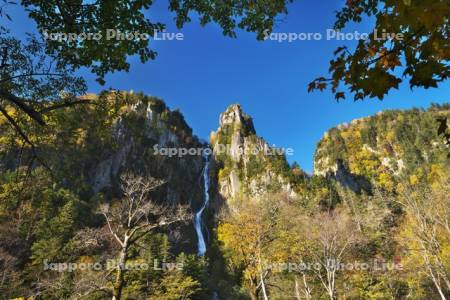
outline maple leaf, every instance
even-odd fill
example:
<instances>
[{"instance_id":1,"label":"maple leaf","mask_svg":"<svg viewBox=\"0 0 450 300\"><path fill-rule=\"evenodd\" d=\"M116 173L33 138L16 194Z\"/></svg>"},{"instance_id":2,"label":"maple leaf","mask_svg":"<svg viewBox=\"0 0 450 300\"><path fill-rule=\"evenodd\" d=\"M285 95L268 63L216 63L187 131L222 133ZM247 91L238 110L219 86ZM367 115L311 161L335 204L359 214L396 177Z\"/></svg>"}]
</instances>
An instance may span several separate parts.
<instances>
[{"instance_id":1,"label":"maple leaf","mask_svg":"<svg viewBox=\"0 0 450 300\"><path fill-rule=\"evenodd\" d=\"M343 92L337 92L335 95L335 100L338 101L340 100L338 99L345 99L345 93Z\"/></svg>"},{"instance_id":2,"label":"maple leaf","mask_svg":"<svg viewBox=\"0 0 450 300\"><path fill-rule=\"evenodd\" d=\"M327 84L324 82L319 83L317 84L317 88L321 91L322 91L326 88Z\"/></svg>"}]
</instances>

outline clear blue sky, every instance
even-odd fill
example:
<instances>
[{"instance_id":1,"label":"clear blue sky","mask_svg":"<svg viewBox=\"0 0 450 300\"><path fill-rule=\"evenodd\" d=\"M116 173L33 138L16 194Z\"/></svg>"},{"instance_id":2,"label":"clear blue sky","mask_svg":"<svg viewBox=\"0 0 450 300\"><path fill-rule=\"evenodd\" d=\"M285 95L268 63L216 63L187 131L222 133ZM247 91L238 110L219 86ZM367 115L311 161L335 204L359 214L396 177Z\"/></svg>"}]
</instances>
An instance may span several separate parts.
<instances>
[{"instance_id":1,"label":"clear blue sky","mask_svg":"<svg viewBox=\"0 0 450 300\"><path fill-rule=\"evenodd\" d=\"M172 108L179 108L197 136L207 139L211 131L217 128L219 115L231 103L240 103L245 111L253 117L257 133L271 144L294 149L294 155L288 158L290 162L297 161L306 171L311 172L313 155L317 143L326 130L339 124L386 109L428 107L431 102L442 103L449 102L450 86L448 82L435 89L426 90L416 89L412 91L405 85L388 95L384 101L369 99L362 102L344 101L337 104L329 92L306 93L307 84L317 76L325 75L334 49L343 44L352 45L352 42L332 41L323 40L279 43L275 41L257 42L254 34L238 32L238 39L223 37L220 29L214 23L201 28L195 20L180 31L175 28L172 15L166 11L166 1L157 1L148 14L153 21L167 22L169 32L183 32L184 41L155 41L150 44L159 54L156 60L142 65L136 58L131 58L132 65L130 73L118 73L107 76L107 84L103 87L99 86L92 75L82 72L88 80L90 92L97 92L104 88L112 87L118 89L139 91L162 98ZM281 19L274 31L279 32L317 32L325 34L326 29L333 27L334 13L346 1L326 0L303 0L289 6L289 14ZM15 32L29 31L33 26L18 8L11 13L20 26L15 25ZM369 31L369 23L347 28L345 32Z\"/></svg>"}]
</instances>

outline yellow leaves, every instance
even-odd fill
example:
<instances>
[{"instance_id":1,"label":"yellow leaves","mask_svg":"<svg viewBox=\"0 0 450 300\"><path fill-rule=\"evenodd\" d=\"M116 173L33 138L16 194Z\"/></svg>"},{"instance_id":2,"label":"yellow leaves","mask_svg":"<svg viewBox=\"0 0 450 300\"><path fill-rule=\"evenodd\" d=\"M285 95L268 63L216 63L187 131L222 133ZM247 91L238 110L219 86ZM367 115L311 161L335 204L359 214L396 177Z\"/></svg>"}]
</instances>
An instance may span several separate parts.
<instances>
[{"instance_id":1,"label":"yellow leaves","mask_svg":"<svg viewBox=\"0 0 450 300\"><path fill-rule=\"evenodd\" d=\"M409 179L409 181L411 185L416 185L419 181L419 177L418 179L417 175L411 175Z\"/></svg>"},{"instance_id":2,"label":"yellow leaves","mask_svg":"<svg viewBox=\"0 0 450 300\"><path fill-rule=\"evenodd\" d=\"M350 164L351 173L352 172L358 175L371 176L375 175L380 164L379 160L376 157L369 149L365 148L355 154L355 158Z\"/></svg>"},{"instance_id":3,"label":"yellow leaves","mask_svg":"<svg viewBox=\"0 0 450 300\"><path fill-rule=\"evenodd\" d=\"M378 181L381 187L382 187L388 191L390 191L390 192L394 190L394 183L390 175L386 173L381 173L378 178Z\"/></svg>"},{"instance_id":4,"label":"yellow leaves","mask_svg":"<svg viewBox=\"0 0 450 300\"><path fill-rule=\"evenodd\" d=\"M405 185L398 199L403 206L405 215L399 228L396 238L401 248L405 250L404 255L402 255L402 263L405 267L411 286L424 280L431 280L428 270L435 270L432 272L443 272L442 267L449 269L450 238L448 228L448 218L449 214L448 199L448 182L442 182L439 189L433 190L419 185L413 186Z\"/></svg>"},{"instance_id":5,"label":"yellow leaves","mask_svg":"<svg viewBox=\"0 0 450 300\"><path fill-rule=\"evenodd\" d=\"M447 266L447 272L450 272L450 243L447 242L442 248L441 251L440 255L444 266Z\"/></svg>"},{"instance_id":6,"label":"yellow leaves","mask_svg":"<svg viewBox=\"0 0 450 300\"><path fill-rule=\"evenodd\" d=\"M2 149L2 145L6 145L8 140L8 138L6 137L0 136L0 151L4 150Z\"/></svg>"},{"instance_id":7,"label":"yellow leaves","mask_svg":"<svg viewBox=\"0 0 450 300\"><path fill-rule=\"evenodd\" d=\"M77 128L76 130L75 128L74 136L76 145L81 146L84 144L87 136L87 130L84 128Z\"/></svg>"},{"instance_id":8,"label":"yellow leaves","mask_svg":"<svg viewBox=\"0 0 450 300\"><path fill-rule=\"evenodd\" d=\"M0 126L1 126L5 124L6 124L7 120L3 115L0 115Z\"/></svg>"},{"instance_id":9,"label":"yellow leaves","mask_svg":"<svg viewBox=\"0 0 450 300\"><path fill-rule=\"evenodd\" d=\"M213 132L211 132L210 137L210 141L211 145L215 145L217 141L217 133Z\"/></svg>"},{"instance_id":10,"label":"yellow leaves","mask_svg":"<svg viewBox=\"0 0 450 300\"><path fill-rule=\"evenodd\" d=\"M424 176L424 172L423 168L420 167L415 170L415 174L420 181L423 177Z\"/></svg>"},{"instance_id":11,"label":"yellow leaves","mask_svg":"<svg viewBox=\"0 0 450 300\"><path fill-rule=\"evenodd\" d=\"M274 247L278 237L274 220L278 210L275 206L278 202L274 202L268 198L260 199L245 199L240 203L236 203L231 213L223 217L218 229L218 240L223 243L223 248L232 268L237 267L242 270L245 279L249 280L253 278L269 263L273 262L275 258L280 259L284 257L282 252L277 254L279 247ZM284 249L281 246L280 251Z\"/></svg>"},{"instance_id":12,"label":"yellow leaves","mask_svg":"<svg viewBox=\"0 0 450 300\"><path fill-rule=\"evenodd\" d=\"M76 261L77 264L81 266L91 266L95 264L96 263L95 259L91 256L80 256ZM90 271L91 268L87 267L85 268L80 268L76 270L81 272L86 271Z\"/></svg>"},{"instance_id":13,"label":"yellow leaves","mask_svg":"<svg viewBox=\"0 0 450 300\"><path fill-rule=\"evenodd\" d=\"M402 149L401 145L397 144L394 144L393 147L393 149L398 156L403 156L404 154L403 147Z\"/></svg>"},{"instance_id":14,"label":"yellow leaves","mask_svg":"<svg viewBox=\"0 0 450 300\"><path fill-rule=\"evenodd\" d=\"M198 292L200 289L200 283L196 280L190 276L186 275L181 272L170 272L163 277L159 285L155 288L155 292L151 296L149 299L156 300L170 300L187 299L191 299L191 296Z\"/></svg>"},{"instance_id":15,"label":"yellow leaves","mask_svg":"<svg viewBox=\"0 0 450 300\"><path fill-rule=\"evenodd\" d=\"M343 140L348 140L350 136L350 132L345 130L344 130L340 133L342 137L343 138L345 139Z\"/></svg>"},{"instance_id":16,"label":"yellow leaves","mask_svg":"<svg viewBox=\"0 0 450 300\"><path fill-rule=\"evenodd\" d=\"M317 197L320 198L327 198L329 194L329 189L325 187L321 187L323 188L318 189L317 193Z\"/></svg>"},{"instance_id":17,"label":"yellow leaves","mask_svg":"<svg viewBox=\"0 0 450 300\"><path fill-rule=\"evenodd\" d=\"M14 119L16 119L18 114L17 110L13 107L8 105L9 106L4 107L8 115L12 117ZM0 126L5 125L6 125L8 121L4 115L0 113Z\"/></svg>"},{"instance_id":18,"label":"yellow leaves","mask_svg":"<svg viewBox=\"0 0 450 300\"><path fill-rule=\"evenodd\" d=\"M231 171L229 167L226 166L224 167L223 168L219 170L218 177L220 179L224 179L229 176Z\"/></svg>"},{"instance_id":19,"label":"yellow leaves","mask_svg":"<svg viewBox=\"0 0 450 300\"><path fill-rule=\"evenodd\" d=\"M361 133L358 127L356 126L352 126L345 129L340 132L341 137L347 142L353 142L356 140L360 140L361 138Z\"/></svg>"},{"instance_id":20,"label":"yellow leaves","mask_svg":"<svg viewBox=\"0 0 450 300\"><path fill-rule=\"evenodd\" d=\"M441 165L433 164L432 164L430 168L430 171L427 177L428 181L429 182L433 185L434 183L439 182L442 178L448 177L448 175L444 169Z\"/></svg>"},{"instance_id":21,"label":"yellow leaves","mask_svg":"<svg viewBox=\"0 0 450 300\"><path fill-rule=\"evenodd\" d=\"M129 112L130 112L130 110L128 106L127 105L124 105L120 106L120 107L118 111L119 115L123 115ZM112 106L109 112L112 115L116 113L114 108Z\"/></svg>"},{"instance_id":22,"label":"yellow leaves","mask_svg":"<svg viewBox=\"0 0 450 300\"><path fill-rule=\"evenodd\" d=\"M392 143L396 141L396 136L395 132L391 130L392 131L387 132L386 137L387 141L388 141Z\"/></svg>"},{"instance_id":23,"label":"yellow leaves","mask_svg":"<svg viewBox=\"0 0 450 300\"><path fill-rule=\"evenodd\" d=\"M401 66L402 65L400 61L399 56L394 53L390 53L386 48L382 48L378 54L378 60L376 64L378 67L382 67L386 69L393 69L397 66Z\"/></svg>"},{"instance_id":24,"label":"yellow leaves","mask_svg":"<svg viewBox=\"0 0 450 300\"><path fill-rule=\"evenodd\" d=\"M404 183L400 182L399 182L396 187L396 189L397 193L401 194L405 192L405 187Z\"/></svg>"}]
</instances>

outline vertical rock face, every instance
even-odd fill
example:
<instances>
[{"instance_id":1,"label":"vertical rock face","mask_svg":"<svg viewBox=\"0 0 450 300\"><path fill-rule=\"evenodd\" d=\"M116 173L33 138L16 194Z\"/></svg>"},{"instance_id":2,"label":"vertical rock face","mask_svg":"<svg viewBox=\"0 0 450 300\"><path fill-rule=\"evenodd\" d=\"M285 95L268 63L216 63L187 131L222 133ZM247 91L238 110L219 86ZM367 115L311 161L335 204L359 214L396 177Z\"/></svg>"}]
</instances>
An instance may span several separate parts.
<instances>
[{"instance_id":1,"label":"vertical rock face","mask_svg":"<svg viewBox=\"0 0 450 300\"><path fill-rule=\"evenodd\" d=\"M284 192L295 198L296 195L292 185L289 180L289 175L290 169L283 154L278 150L270 147L266 141L257 135L251 117L244 112L239 104L233 104L227 108L225 112L221 114L219 127L216 131L211 133L211 143L217 165L218 175L218 191L221 196L226 199L228 204L232 204L234 200L240 197L248 197L253 198L271 192Z\"/></svg>"},{"instance_id":2,"label":"vertical rock face","mask_svg":"<svg viewBox=\"0 0 450 300\"><path fill-rule=\"evenodd\" d=\"M117 119L112 129L114 139L117 145L116 151L107 151L110 149L99 149L99 152L106 152L105 157L93 169L91 173L91 185L94 193L113 188L117 183L119 173L129 169L140 170L144 175L160 177L167 182L167 189L164 196L165 200L171 203L177 203L196 202L194 195L201 195L201 186L195 183L203 167L202 159L200 155L171 156L158 154L154 149L173 148L192 148L203 147L196 137L191 135L190 129L178 115L167 108L158 100L153 100L146 102L138 102L129 106L125 113ZM184 126L171 126L178 122ZM188 186L196 191L187 191Z\"/></svg>"},{"instance_id":3,"label":"vertical rock face","mask_svg":"<svg viewBox=\"0 0 450 300\"><path fill-rule=\"evenodd\" d=\"M152 176L164 181L165 185L153 195L154 199L167 205L178 204L189 204L194 212L202 205L203 189L200 178L204 164L201 154L197 155L168 155L168 149L199 149L206 146L195 137L179 112L169 110L162 101L149 97L137 101L131 100L122 108L123 112L113 123L111 133L116 146L112 149L97 149L98 163L91 166L88 178L93 193L103 192L108 195L121 196L119 177L123 172L129 171L137 173L142 176ZM177 231L170 231L169 236L175 244L175 248L190 252L195 252L196 237L191 223Z\"/></svg>"},{"instance_id":4,"label":"vertical rock face","mask_svg":"<svg viewBox=\"0 0 450 300\"><path fill-rule=\"evenodd\" d=\"M164 205L180 204L189 205L196 212L203 203L203 187L201 179L204 162L200 152L181 155L179 149L199 149L208 147L192 134L192 130L185 121L183 115L176 110L170 110L163 101L155 97L118 91L106 91L98 95L87 95L82 98L91 100L95 105L84 105L67 107L62 114L55 110L47 115L52 121L48 131L38 132L47 138L37 139L36 148L40 156L53 171L61 186L76 193L82 199L88 201L95 195L101 193L105 201L118 200L122 197L120 175L125 172L130 172L143 177L153 177L166 182L151 194L153 200ZM0 138L0 173L12 171L22 166L18 163L28 163L32 154L27 151L21 154L13 143L5 143ZM195 253L197 240L192 223L178 230L169 227L169 235L178 250ZM0 119L0 133L6 128L10 130L8 124L3 124ZM174 154L167 150L177 150Z\"/></svg>"},{"instance_id":5,"label":"vertical rock face","mask_svg":"<svg viewBox=\"0 0 450 300\"><path fill-rule=\"evenodd\" d=\"M239 104L231 104L227 109L227 110L220 115L220 127L222 128L229 125L233 126L237 125L244 129L248 134L256 134L253 123L252 118L244 112Z\"/></svg>"}]
</instances>

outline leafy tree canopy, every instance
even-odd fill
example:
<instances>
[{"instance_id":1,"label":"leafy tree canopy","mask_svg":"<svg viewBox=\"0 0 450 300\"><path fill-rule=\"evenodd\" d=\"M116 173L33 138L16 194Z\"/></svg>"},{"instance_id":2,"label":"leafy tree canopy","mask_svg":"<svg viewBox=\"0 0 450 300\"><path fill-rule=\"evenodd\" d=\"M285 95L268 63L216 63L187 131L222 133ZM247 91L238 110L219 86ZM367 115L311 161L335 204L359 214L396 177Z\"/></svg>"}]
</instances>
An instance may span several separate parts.
<instances>
[{"instance_id":1,"label":"leafy tree canopy","mask_svg":"<svg viewBox=\"0 0 450 300\"><path fill-rule=\"evenodd\" d=\"M13 116L9 115L5 107L10 104L27 113L29 117L41 125L45 124L43 112L53 109L48 107L49 101L66 99L66 105L89 103L75 98L79 95L85 93L86 87L84 80L73 75L73 71L85 66L97 76L97 81L104 84L105 74L116 71L129 71L130 65L127 58L136 54L143 63L156 57L156 52L149 47L149 39L139 38L143 34L151 35L164 30L165 24L149 20L146 15L152 4L152 0L24 0L18 1L0 0L0 17L15 22L7 12L10 5L22 5L36 23L44 41L32 36L30 42L24 43L15 37L10 36L8 28L0 24L0 112L24 139L31 144ZM168 10L175 13L175 22L178 28L191 21L190 15L194 13L198 15L203 26L211 22L218 23L226 36L235 37L237 28L256 33L258 38L262 39L264 30L272 28L278 15L287 13L286 5L294 0L281 0L271 1L259 0L247 2L237 1L202 1L170 0ZM108 36L108 30L123 33L140 33L133 39L104 38ZM103 37L99 39L90 38L80 39L81 34L88 35L99 34ZM57 33L59 38L48 38L48 36ZM63 35L73 34L72 38Z\"/></svg>"},{"instance_id":2,"label":"leafy tree canopy","mask_svg":"<svg viewBox=\"0 0 450 300\"><path fill-rule=\"evenodd\" d=\"M153 4L153 0L99 0L95 1L87 0L23 0L18 2L24 6L42 34L48 32L81 34L82 33L100 33L105 36L109 28L124 33L146 33L151 36L156 32L164 30L165 24L148 19L145 14ZM236 37L236 28L256 33L258 38L262 39L264 30L272 29L277 15L287 13L286 5L294 0L283 0L267 1L263 0L247 1L229 1L169 0L168 10L175 13L175 23L178 28L182 28L185 23L190 22L192 13L198 14L201 26L213 22L217 23L222 29L225 36ZM82 67L87 67L98 76L98 81L104 83L104 76L109 72L129 70L128 56L138 55L141 61L145 62L156 57L156 52L149 48L149 40L137 38L130 40L126 39L122 40L102 38L98 40L73 41L69 39L47 40L47 51L57 57L59 61L77 68ZM7 4L15 1L3 1Z\"/></svg>"},{"instance_id":3,"label":"leafy tree canopy","mask_svg":"<svg viewBox=\"0 0 450 300\"><path fill-rule=\"evenodd\" d=\"M311 91L316 89L323 90L330 87L337 100L346 98L346 94L351 94L354 100L361 100L368 97L373 98L383 99L390 90L398 88L401 82L408 80L410 87L436 88L438 84L447 79L450 73L449 60L450 56L449 37L449 27L450 3L446 0L347 0L345 7L336 14L335 30L342 30L350 22L361 22L366 16L375 18L375 26L366 40L360 40L354 52L350 52L346 46L339 47L334 53L335 58L330 61L330 78L320 77L311 82L307 90ZM397 34L394 38L386 36L388 34Z\"/></svg>"}]
</instances>

